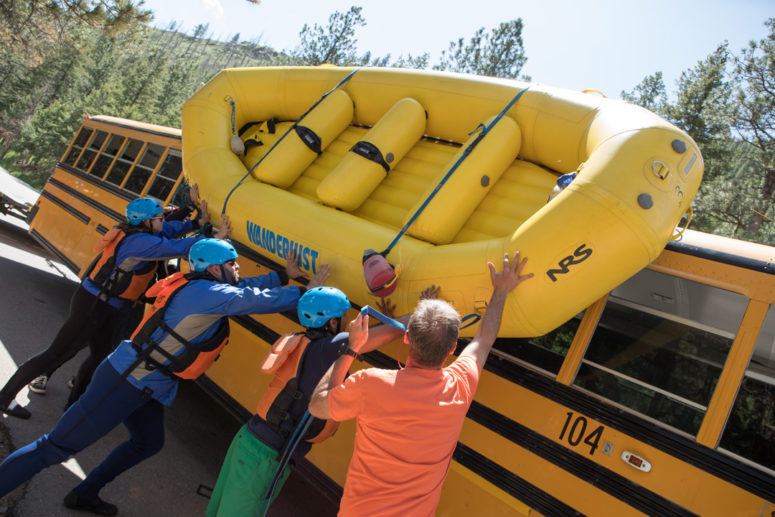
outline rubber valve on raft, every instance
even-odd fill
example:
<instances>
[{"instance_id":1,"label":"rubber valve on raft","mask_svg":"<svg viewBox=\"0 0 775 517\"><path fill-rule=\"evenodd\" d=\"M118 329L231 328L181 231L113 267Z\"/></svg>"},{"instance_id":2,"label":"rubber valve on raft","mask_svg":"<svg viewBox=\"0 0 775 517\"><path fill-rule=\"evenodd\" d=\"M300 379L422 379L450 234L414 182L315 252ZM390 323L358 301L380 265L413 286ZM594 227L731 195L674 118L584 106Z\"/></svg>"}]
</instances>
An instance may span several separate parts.
<instances>
[{"instance_id":1,"label":"rubber valve on raft","mask_svg":"<svg viewBox=\"0 0 775 517\"><path fill-rule=\"evenodd\" d=\"M397 282L400 272L400 268L394 268L382 254L372 249L366 249L363 255L363 266L365 279L371 293L382 298L386 297L393 293L397 286Z\"/></svg>"}]
</instances>

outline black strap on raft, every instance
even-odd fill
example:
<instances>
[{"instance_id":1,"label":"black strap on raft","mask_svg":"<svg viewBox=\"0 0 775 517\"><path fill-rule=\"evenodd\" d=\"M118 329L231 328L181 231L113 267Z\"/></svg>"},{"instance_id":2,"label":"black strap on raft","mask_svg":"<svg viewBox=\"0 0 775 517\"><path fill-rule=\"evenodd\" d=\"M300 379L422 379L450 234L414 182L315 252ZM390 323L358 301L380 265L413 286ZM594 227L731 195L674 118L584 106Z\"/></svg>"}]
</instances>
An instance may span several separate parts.
<instances>
[{"instance_id":1,"label":"black strap on raft","mask_svg":"<svg viewBox=\"0 0 775 517\"><path fill-rule=\"evenodd\" d=\"M252 147L256 147L263 146L263 142L252 138L249 139L245 141L244 140L245 150L246 154L248 150Z\"/></svg>"},{"instance_id":2,"label":"black strap on raft","mask_svg":"<svg viewBox=\"0 0 775 517\"><path fill-rule=\"evenodd\" d=\"M351 147L350 151L378 164L382 166L387 174L390 172L390 166L385 160L380 150L373 143L365 141L360 141Z\"/></svg>"},{"instance_id":3,"label":"black strap on raft","mask_svg":"<svg viewBox=\"0 0 775 517\"><path fill-rule=\"evenodd\" d=\"M237 133L240 137L251 127L253 126L261 123L261 121L253 121L243 124L240 128Z\"/></svg>"},{"instance_id":4,"label":"black strap on raft","mask_svg":"<svg viewBox=\"0 0 775 517\"><path fill-rule=\"evenodd\" d=\"M265 121L267 128L268 134L274 134L276 131L276 124L280 122L278 118L273 118ZM248 129L255 125L259 125L263 121L253 121L245 123L239 130L237 134L241 137ZM232 107L235 109L235 106Z\"/></svg>"},{"instance_id":5,"label":"black strap on raft","mask_svg":"<svg viewBox=\"0 0 775 517\"><path fill-rule=\"evenodd\" d=\"M330 90L326 93L303 114L293 124L273 145L260 160L258 160L230 191L226 197L224 203L222 210L223 215L226 211L227 205L232 194L253 171L276 147L309 113L329 95L350 79L361 68L357 68L345 77Z\"/></svg>"},{"instance_id":6,"label":"black strap on raft","mask_svg":"<svg viewBox=\"0 0 775 517\"><path fill-rule=\"evenodd\" d=\"M313 130L305 126L296 125L294 129L301 140L308 148L319 155L322 155L321 145L322 147L322 140Z\"/></svg>"},{"instance_id":7,"label":"black strap on raft","mask_svg":"<svg viewBox=\"0 0 775 517\"><path fill-rule=\"evenodd\" d=\"M384 251L379 254L386 256L397 243L442 187L455 171L470 154L473 150L484 137L528 89L530 87L526 87L519 92L494 119L488 126L480 125L481 131L471 144L465 149L460 157L445 175L428 197L399 232L393 240Z\"/></svg>"}]
</instances>

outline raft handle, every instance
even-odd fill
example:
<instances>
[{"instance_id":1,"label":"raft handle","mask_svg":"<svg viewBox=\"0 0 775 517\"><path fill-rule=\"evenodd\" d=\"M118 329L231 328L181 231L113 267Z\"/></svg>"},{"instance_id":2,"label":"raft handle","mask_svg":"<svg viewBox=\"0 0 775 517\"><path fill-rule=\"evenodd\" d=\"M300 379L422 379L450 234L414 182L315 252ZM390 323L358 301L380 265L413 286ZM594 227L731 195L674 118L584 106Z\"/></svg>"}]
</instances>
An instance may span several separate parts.
<instances>
[{"instance_id":1,"label":"raft handle","mask_svg":"<svg viewBox=\"0 0 775 517\"><path fill-rule=\"evenodd\" d=\"M679 229L676 234L675 232L671 238L671 241L680 239L683 234L688 227L692 219L693 211L692 207L690 205L685 213L687 217L687 221L683 228L679 228L677 224L675 229Z\"/></svg>"},{"instance_id":2,"label":"raft handle","mask_svg":"<svg viewBox=\"0 0 775 517\"><path fill-rule=\"evenodd\" d=\"M651 164L651 168L653 173L661 180L665 180L670 173L669 167L663 162L658 160L654 160Z\"/></svg>"}]
</instances>

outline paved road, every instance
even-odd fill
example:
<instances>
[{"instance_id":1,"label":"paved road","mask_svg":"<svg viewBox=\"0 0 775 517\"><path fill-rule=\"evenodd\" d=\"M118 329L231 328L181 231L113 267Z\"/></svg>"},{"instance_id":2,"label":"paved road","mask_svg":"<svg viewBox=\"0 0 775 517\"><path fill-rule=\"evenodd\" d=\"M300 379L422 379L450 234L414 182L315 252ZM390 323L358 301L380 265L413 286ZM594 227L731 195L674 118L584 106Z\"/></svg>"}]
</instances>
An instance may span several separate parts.
<instances>
[{"instance_id":1,"label":"paved road","mask_svg":"<svg viewBox=\"0 0 775 517\"><path fill-rule=\"evenodd\" d=\"M129 517L186 516L204 515L208 499L196 494L199 484L212 487L229 444L240 424L193 384L183 383L175 404L167 412L166 445L162 452L119 477L100 494L104 499L118 505L120 515ZM24 224L13 218L0 216L0 384L4 382L26 358L49 344L67 313L69 299L77 285L77 279L63 266L55 262L26 235ZM12 509L5 510L8 498L0 499L0 514L16 517L71 516L85 514L65 509L60 502L69 490L106 456L109 451L127 437L127 431L121 425L107 436L67 462L44 470L16 494L18 501ZM16 399L33 413L31 420L23 421L0 414L0 426L10 431L11 449L25 445L49 430L58 418L67 397L66 382L74 373L84 356L84 352L53 374L46 396L34 395L25 389ZM336 515L336 506L294 474L268 515L277 516L317 515L321 516Z\"/></svg>"}]
</instances>

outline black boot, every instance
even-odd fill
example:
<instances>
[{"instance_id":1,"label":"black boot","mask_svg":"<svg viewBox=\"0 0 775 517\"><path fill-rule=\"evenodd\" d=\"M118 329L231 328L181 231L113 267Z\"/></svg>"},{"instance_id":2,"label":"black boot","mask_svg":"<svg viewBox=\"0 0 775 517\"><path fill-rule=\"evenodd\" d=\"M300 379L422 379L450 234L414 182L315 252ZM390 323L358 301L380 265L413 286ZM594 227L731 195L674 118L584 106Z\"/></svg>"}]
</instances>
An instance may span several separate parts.
<instances>
[{"instance_id":1,"label":"black boot","mask_svg":"<svg viewBox=\"0 0 775 517\"><path fill-rule=\"evenodd\" d=\"M7 414L7 415L22 419L29 419L31 415L30 411L25 408L21 406L14 400L7 406L0 406L0 412Z\"/></svg>"},{"instance_id":2,"label":"black boot","mask_svg":"<svg viewBox=\"0 0 775 517\"><path fill-rule=\"evenodd\" d=\"M93 499L87 500L79 497L73 490L64 497L64 504L67 508L87 511L98 515L109 516L117 515L118 510L116 506L106 502L97 497Z\"/></svg>"}]
</instances>

